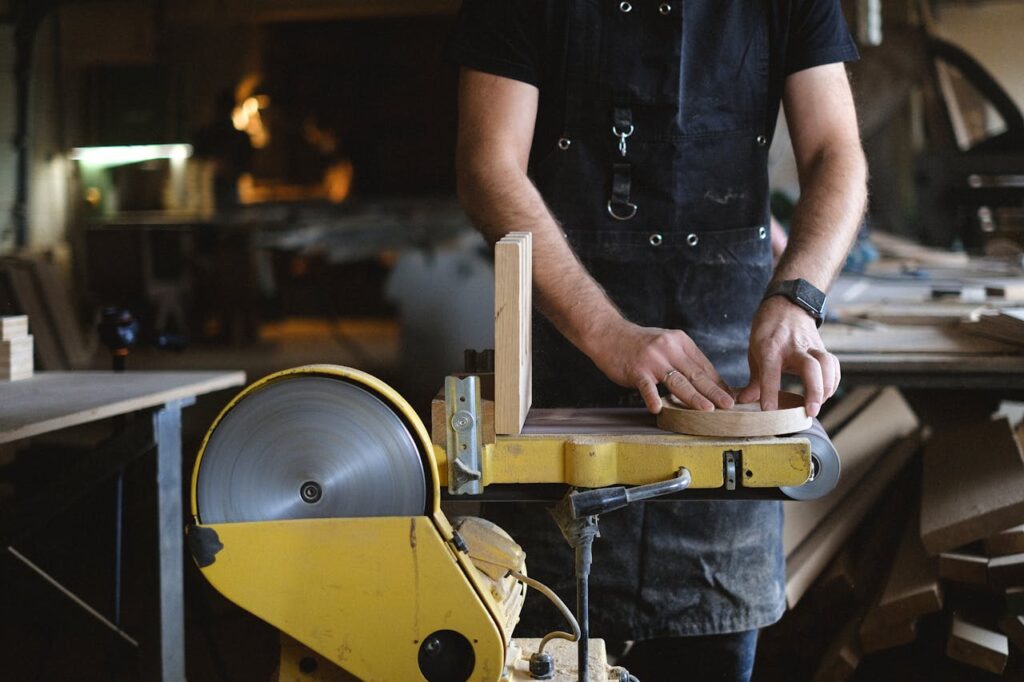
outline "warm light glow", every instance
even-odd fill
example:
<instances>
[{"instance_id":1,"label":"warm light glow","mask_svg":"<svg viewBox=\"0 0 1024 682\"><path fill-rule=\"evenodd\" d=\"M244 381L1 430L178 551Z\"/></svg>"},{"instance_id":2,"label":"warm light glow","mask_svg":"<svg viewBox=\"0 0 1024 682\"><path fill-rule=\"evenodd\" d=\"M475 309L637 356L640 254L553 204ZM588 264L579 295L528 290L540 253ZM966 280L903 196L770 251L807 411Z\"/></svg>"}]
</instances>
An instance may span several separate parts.
<instances>
[{"instance_id":1,"label":"warm light glow","mask_svg":"<svg viewBox=\"0 0 1024 682\"><path fill-rule=\"evenodd\" d=\"M240 105L236 106L232 113L232 122L236 130L243 131L249 134L252 146L258 149L264 148L269 142L269 134L263 122L260 111L270 105L270 98L266 95L247 96Z\"/></svg>"},{"instance_id":2,"label":"warm light glow","mask_svg":"<svg viewBox=\"0 0 1024 682\"><path fill-rule=\"evenodd\" d=\"M106 166L122 165L156 159L170 159L183 160L188 158L192 155L193 147L188 144L162 144L158 145L139 145L96 147L83 147L71 149L70 158L86 164Z\"/></svg>"}]
</instances>

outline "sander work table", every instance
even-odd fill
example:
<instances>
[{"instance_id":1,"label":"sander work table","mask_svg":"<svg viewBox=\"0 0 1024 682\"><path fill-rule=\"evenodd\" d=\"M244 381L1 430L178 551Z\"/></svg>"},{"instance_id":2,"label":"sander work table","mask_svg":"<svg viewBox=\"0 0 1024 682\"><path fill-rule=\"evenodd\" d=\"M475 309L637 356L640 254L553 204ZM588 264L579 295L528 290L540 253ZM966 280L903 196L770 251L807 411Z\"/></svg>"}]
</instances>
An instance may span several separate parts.
<instances>
[{"instance_id":1,"label":"sander work table","mask_svg":"<svg viewBox=\"0 0 1024 682\"><path fill-rule=\"evenodd\" d=\"M182 505L181 412L199 396L242 385L246 377L241 371L83 372L43 372L21 381L0 383L0 445L115 417L115 433L90 451L67 462L65 470L52 473L51 482L20 497L10 518L0 518L0 532L6 551L100 621L121 640L139 647L145 679L185 680L184 642ZM138 641L120 628L116 612L111 620L77 597L16 549L16 544L83 496L91 488L119 474L128 463L153 451L156 457L155 493L159 575L158 606L151 635ZM115 572L120 573L120 552Z\"/></svg>"}]
</instances>

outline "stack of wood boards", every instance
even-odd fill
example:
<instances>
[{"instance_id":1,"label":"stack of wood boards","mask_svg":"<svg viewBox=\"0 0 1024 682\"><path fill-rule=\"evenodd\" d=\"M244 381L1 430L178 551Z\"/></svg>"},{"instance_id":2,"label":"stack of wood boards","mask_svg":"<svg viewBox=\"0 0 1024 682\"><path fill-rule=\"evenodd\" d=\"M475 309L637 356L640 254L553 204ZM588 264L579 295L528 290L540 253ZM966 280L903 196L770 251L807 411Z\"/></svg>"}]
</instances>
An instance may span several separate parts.
<instances>
[{"instance_id":1,"label":"stack of wood boards","mask_svg":"<svg viewBox=\"0 0 1024 682\"><path fill-rule=\"evenodd\" d=\"M965 330L984 337L1010 344L1024 345L1024 308L1001 308L997 312L980 316L977 320L963 326Z\"/></svg>"},{"instance_id":2,"label":"stack of wood boards","mask_svg":"<svg viewBox=\"0 0 1024 682\"><path fill-rule=\"evenodd\" d=\"M29 334L28 317L23 316L0 316L0 381L14 381L28 378L32 376L34 367L33 354L33 336Z\"/></svg>"},{"instance_id":3,"label":"stack of wood boards","mask_svg":"<svg viewBox=\"0 0 1024 682\"><path fill-rule=\"evenodd\" d=\"M40 369L51 370L79 369L88 367L98 339L87 342L77 321L78 317L60 273L56 265L43 257L0 257L0 305L6 297L14 307L10 309L3 309L4 314L25 314L32 322L36 358Z\"/></svg>"},{"instance_id":4,"label":"stack of wood boards","mask_svg":"<svg viewBox=\"0 0 1024 682\"><path fill-rule=\"evenodd\" d=\"M917 418L897 389L889 388L879 391L863 387L855 391L826 417L823 424L830 433L842 464L842 471L837 489L815 502L785 502L784 549L787 559L786 595L789 606L794 607L840 549L885 489L919 447L921 435Z\"/></svg>"},{"instance_id":5,"label":"stack of wood boards","mask_svg":"<svg viewBox=\"0 0 1024 682\"><path fill-rule=\"evenodd\" d=\"M1019 440L1005 417L962 425L935 434L924 447L919 511L909 520L881 587L870 601L870 606L855 616L856 626L848 626L836 639L819 665L819 681L849 680L863 658L881 650L905 646L918 638L919 620L926 619L938 642L929 651L942 651L955 662L998 676L1014 668L1008 664L1012 656L1024 657L1024 461ZM851 627L857 630L856 642L851 638Z\"/></svg>"}]
</instances>

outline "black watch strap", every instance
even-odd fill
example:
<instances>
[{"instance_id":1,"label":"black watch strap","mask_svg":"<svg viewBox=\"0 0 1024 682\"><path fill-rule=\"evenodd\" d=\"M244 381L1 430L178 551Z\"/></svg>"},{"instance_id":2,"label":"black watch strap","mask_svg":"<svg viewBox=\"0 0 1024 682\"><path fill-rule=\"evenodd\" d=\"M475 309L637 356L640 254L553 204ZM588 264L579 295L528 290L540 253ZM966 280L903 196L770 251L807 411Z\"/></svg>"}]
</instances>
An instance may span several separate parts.
<instances>
[{"instance_id":1,"label":"black watch strap","mask_svg":"<svg viewBox=\"0 0 1024 682\"><path fill-rule=\"evenodd\" d=\"M804 310L815 319L816 324L819 328L824 320L824 312L826 300L826 294L803 279L795 279L776 282L769 286L762 300L778 295L783 296Z\"/></svg>"}]
</instances>

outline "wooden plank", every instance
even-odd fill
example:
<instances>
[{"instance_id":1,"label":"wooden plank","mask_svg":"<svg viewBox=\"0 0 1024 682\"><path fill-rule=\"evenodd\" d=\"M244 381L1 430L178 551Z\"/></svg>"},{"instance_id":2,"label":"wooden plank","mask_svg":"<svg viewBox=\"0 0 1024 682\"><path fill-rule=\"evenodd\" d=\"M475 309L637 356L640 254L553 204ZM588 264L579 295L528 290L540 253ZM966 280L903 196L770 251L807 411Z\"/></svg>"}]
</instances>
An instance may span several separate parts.
<instances>
[{"instance_id":1,"label":"wooden plank","mask_svg":"<svg viewBox=\"0 0 1024 682\"><path fill-rule=\"evenodd\" d=\"M978 320L990 308L982 304L957 302L929 302L916 303L864 303L840 304L833 307L833 312L839 317L841 322L848 321L852 318L861 319L883 324L901 326L955 326L964 321L970 322Z\"/></svg>"},{"instance_id":2,"label":"wooden plank","mask_svg":"<svg viewBox=\"0 0 1024 682\"><path fill-rule=\"evenodd\" d=\"M873 386L859 386L852 390L830 408L819 420L826 433L833 433L844 427L851 419L875 399L881 389Z\"/></svg>"},{"instance_id":3,"label":"wooden plank","mask_svg":"<svg viewBox=\"0 0 1024 682\"><path fill-rule=\"evenodd\" d=\"M939 555L938 566L939 578L962 584L980 587L988 587L989 558L965 553L952 552L944 552Z\"/></svg>"},{"instance_id":4,"label":"wooden plank","mask_svg":"<svg viewBox=\"0 0 1024 682\"><path fill-rule=\"evenodd\" d=\"M0 316L0 341L8 341L28 335L28 317L25 315L15 315L13 316Z\"/></svg>"},{"instance_id":5,"label":"wooden plank","mask_svg":"<svg viewBox=\"0 0 1024 682\"><path fill-rule=\"evenodd\" d=\"M532 402L532 235L527 232L512 232L495 245L495 432L502 435L515 435L520 433Z\"/></svg>"},{"instance_id":6,"label":"wooden plank","mask_svg":"<svg viewBox=\"0 0 1024 682\"><path fill-rule=\"evenodd\" d=\"M845 497L857 491L860 481L872 468L877 460L897 441L919 427L917 418L898 390L890 387L883 390L868 406L864 408L831 438L841 461L842 471L838 485L832 493L816 501L785 502L784 546L787 557Z\"/></svg>"},{"instance_id":7,"label":"wooden plank","mask_svg":"<svg viewBox=\"0 0 1024 682\"><path fill-rule=\"evenodd\" d=\"M240 371L175 372L84 372L41 372L26 380L0 384L0 443L10 442L77 425L164 404L173 401L242 385L245 381L245 373Z\"/></svg>"},{"instance_id":8,"label":"wooden plank","mask_svg":"<svg viewBox=\"0 0 1024 682\"><path fill-rule=\"evenodd\" d=\"M31 273L20 260L8 259L0 263L0 269L7 278L13 292L19 309L30 318L35 338L35 351L39 360L38 369L55 370L65 370L71 368L57 341L57 334Z\"/></svg>"},{"instance_id":9,"label":"wooden plank","mask_svg":"<svg viewBox=\"0 0 1024 682\"><path fill-rule=\"evenodd\" d=\"M936 561L927 555L920 541L916 516L915 514L906 525L883 588L877 602L865 617L866 627L871 631L906 623L928 614L940 611L943 606L943 592L938 580L938 572Z\"/></svg>"},{"instance_id":10,"label":"wooden plank","mask_svg":"<svg viewBox=\"0 0 1024 682\"><path fill-rule=\"evenodd\" d=\"M1024 553L1024 525L1018 525L995 534L985 539L985 548L986 554L990 557L1006 556L1012 554Z\"/></svg>"},{"instance_id":11,"label":"wooden plank","mask_svg":"<svg viewBox=\"0 0 1024 682\"><path fill-rule=\"evenodd\" d=\"M1007 614L1024 615L1024 586L1015 586L1007 588L1004 593Z\"/></svg>"},{"instance_id":12,"label":"wooden plank","mask_svg":"<svg viewBox=\"0 0 1024 682\"><path fill-rule=\"evenodd\" d=\"M852 677L858 667L863 654L859 643L859 617L853 617L843 628L838 635L831 643L825 653L813 678L813 682L844 682Z\"/></svg>"},{"instance_id":13,"label":"wooden plank","mask_svg":"<svg viewBox=\"0 0 1024 682\"><path fill-rule=\"evenodd\" d=\"M1024 553L993 558L988 561L988 581L995 589L1001 589L1024 586Z\"/></svg>"},{"instance_id":14,"label":"wooden plank","mask_svg":"<svg viewBox=\"0 0 1024 682\"><path fill-rule=\"evenodd\" d=\"M931 440L925 451L922 486L921 517L921 537L928 552L934 555L986 538L1008 527L1024 522L1024 459L1006 417L957 429Z\"/></svg>"},{"instance_id":15,"label":"wooden plank","mask_svg":"<svg viewBox=\"0 0 1024 682\"><path fill-rule=\"evenodd\" d=\"M787 558L786 596L789 607L793 608L854 531L888 485L893 480L910 458L920 449L922 438L920 431L915 431L898 442L881 457L873 468L871 476L866 477L857 487L855 495L848 495L842 501Z\"/></svg>"},{"instance_id":16,"label":"wooden plank","mask_svg":"<svg viewBox=\"0 0 1024 682\"><path fill-rule=\"evenodd\" d=\"M959 616L954 615L945 653L951 658L996 674L1001 674L1005 669L1009 652L1008 641L1006 636L964 621Z\"/></svg>"},{"instance_id":17,"label":"wooden plank","mask_svg":"<svg viewBox=\"0 0 1024 682\"><path fill-rule=\"evenodd\" d=\"M659 428L676 433L701 436L732 437L754 437L791 434L809 429L813 422L804 407L804 396L780 390L778 397L779 410L761 411L760 402L738 404L730 409L717 409L710 411L691 409L685 406L673 396L662 398L662 411L656 416Z\"/></svg>"},{"instance_id":18,"label":"wooden plank","mask_svg":"<svg viewBox=\"0 0 1024 682\"><path fill-rule=\"evenodd\" d=\"M967 327L963 324L956 327L904 327L880 325L872 330L833 324L823 326L821 332L822 339L829 351L836 353L939 353L955 355L1016 354L1023 352L1019 345L988 338L964 331ZM971 329L976 329L979 323L972 323ZM985 316L981 319L987 319L992 316Z\"/></svg>"},{"instance_id":19,"label":"wooden plank","mask_svg":"<svg viewBox=\"0 0 1024 682\"><path fill-rule=\"evenodd\" d=\"M26 379L32 376L34 370L33 351L33 335L26 335L6 341L0 341L0 381L17 381Z\"/></svg>"},{"instance_id":20,"label":"wooden plank","mask_svg":"<svg viewBox=\"0 0 1024 682\"><path fill-rule=\"evenodd\" d=\"M71 301L67 289L55 264L43 258L32 258L25 261L32 272L43 301L47 308L57 335L57 340L71 368L83 368L89 365L92 353L83 336L82 329L78 323L78 315Z\"/></svg>"},{"instance_id":21,"label":"wooden plank","mask_svg":"<svg viewBox=\"0 0 1024 682\"><path fill-rule=\"evenodd\" d=\"M1018 649L1024 651L1024 616L1009 614L1000 619L999 624L999 628Z\"/></svg>"},{"instance_id":22,"label":"wooden plank","mask_svg":"<svg viewBox=\"0 0 1024 682\"><path fill-rule=\"evenodd\" d=\"M868 654L909 644L915 640L917 635L917 621L913 620L894 624L884 624L878 621L866 619L862 622L858 633L862 652Z\"/></svg>"}]
</instances>

